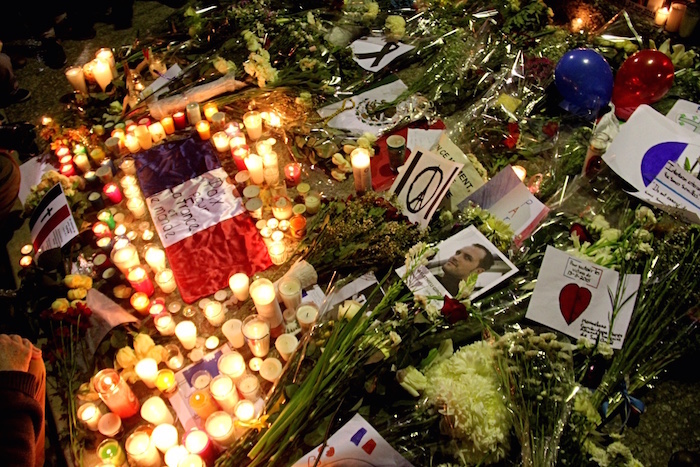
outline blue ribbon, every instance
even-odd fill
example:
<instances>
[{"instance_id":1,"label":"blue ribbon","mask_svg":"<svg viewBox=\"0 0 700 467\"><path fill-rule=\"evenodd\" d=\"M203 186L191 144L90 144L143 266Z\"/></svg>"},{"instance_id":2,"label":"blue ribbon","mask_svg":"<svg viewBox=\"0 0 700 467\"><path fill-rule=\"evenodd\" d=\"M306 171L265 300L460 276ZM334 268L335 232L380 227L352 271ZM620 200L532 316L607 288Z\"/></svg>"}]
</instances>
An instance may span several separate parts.
<instances>
[{"instance_id":1,"label":"blue ribbon","mask_svg":"<svg viewBox=\"0 0 700 467\"><path fill-rule=\"evenodd\" d=\"M645 412L646 408L645 404L641 400L630 395L628 391L626 382L623 382L619 391L623 399L622 414L622 429L630 422L630 418L633 416L637 417ZM603 417L607 416L609 405L609 401L606 400L602 405L601 409Z\"/></svg>"}]
</instances>

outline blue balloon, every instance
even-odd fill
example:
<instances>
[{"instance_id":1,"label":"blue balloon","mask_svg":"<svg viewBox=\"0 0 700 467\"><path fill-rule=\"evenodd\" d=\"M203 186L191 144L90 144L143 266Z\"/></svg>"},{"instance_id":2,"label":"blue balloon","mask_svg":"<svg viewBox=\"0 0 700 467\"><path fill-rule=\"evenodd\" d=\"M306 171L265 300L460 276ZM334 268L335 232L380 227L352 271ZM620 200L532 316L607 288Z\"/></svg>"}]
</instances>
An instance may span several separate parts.
<instances>
[{"instance_id":1,"label":"blue balloon","mask_svg":"<svg viewBox=\"0 0 700 467\"><path fill-rule=\"evenodd\" d=\"M605 58L594 50L581 48L569 51L559 60L555 69L555 83L557 88L566 101L570 111L582 110L595 113L610 102L614 83L613 73Z\"/></svg>"}]
</instances>

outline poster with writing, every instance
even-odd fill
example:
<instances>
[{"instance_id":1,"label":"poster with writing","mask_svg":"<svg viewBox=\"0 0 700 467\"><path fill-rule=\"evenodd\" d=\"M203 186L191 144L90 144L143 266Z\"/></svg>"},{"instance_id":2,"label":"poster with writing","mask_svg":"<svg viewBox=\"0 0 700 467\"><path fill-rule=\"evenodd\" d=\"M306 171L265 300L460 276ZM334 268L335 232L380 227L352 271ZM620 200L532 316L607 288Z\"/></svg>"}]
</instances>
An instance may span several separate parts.
<instances>
[{"instance_id":1,"label":"poster with writing","mask_svg":"<svg viewBox=\"0 0 700 467\"><path fill-rule=\"evenodd\" d=\"M78 235L78 230L66 197L61 184L57 182L46 194L35 209L30 219L29 224L32 242L38 255L47 250L55 248L61 248Z\"/></svg>"},{"instance_id":2,"label":"poster with writing","mask_svg":"<svg viewBox=\"0 0 700 467\"><path fill-rule=\"evenodd\" d=\"M224 169L217 168L147 198L147 204L156 229L163 244L166 248L178 242L225 220L235 217L245 211L241 198L234 194L234 186L227 181L227 175Z\"/></svg>"},{"instance_id":3,"label":"poster with writing","mask_svg":"<svg viewBox=\"0 0 700 467\"><path fill-rule=\"evenodd\" d=\"M419 147L425 148L429 150L433 150L444 131L443 129L435 129L409 128L407 131L406 142L406 146L411 153Z\"/></svg>"},{"instance_id":4,"label":"poster with writing","mask_svg":"<svg viewBox=\"0 0 700 467\"><path fill-rule=\"evenodd\" d=\"M353 52L353 59L359 66L368 71L373 72L379 71L400 56L412 50L414 46L409 45L399 42L387 42L385 37L364 37L353 42L350 47Z\"/></svg>"},{"instance_id":5,"label":"poster with writing","mask_svg":"<svg viewBox=\"0 0 700 467\"><path fill-rule=\"evenodd\" d=\"M640 275L624 275L624 282L618 292L619 273L548 246L540 269L535 288L528 307L526 317L577 339L583 337L595 342L599 336L601 341L607 341L610 337L610 345L615 349L621 349L633 310L640 281ZM613 316L613 309L617 310Z\"/></svg>"},{"instance_id":6,"label":"poster with writing","mask_svg":"<svg viewBox=\"0 0 700 467\"><path fill-rule=\"evenodd\" d=\"M484 185L484 180L466 155L450 139L445 133L442 133L438 141L435 152L443 158L459 163L463 163L463 167L457 177L456 181L452 184L446 197L449 201L451 210L458 210L458 205L472 193L477 189Z\"/></svg>"},{"instance_id":7,"label":"poster with writing","mask_svg":"<svg viewBox=\"0 0 700 467\"><path fill-rule=\"evenodd\" d=\"M644 193L644 199L662 209L677 215L692 223L700 223L700 181L690 173L682 169L678 164L669 161L646 189Z\"/></svg>"},{"instance_id":8,"label":"poster with writing","mask_svg":"<svg viewBox=\"0 0 700 467\"><path fill-rule=\"evenodd\" d=\"M463 164L450 161L426 150L419 148L410 155L398 177L396 178L389 191L397 196L399 203L404 207L403 212L411 222L419 223L424 229L429 223L432 216L460 171Z\"/></svg>"},{"instance_id":9,"label":"poster with writing","mask_svg":"<svg viewBox=\"0 0 700 467\"><path fill-rule=\"evenodd\" d=\"M377 432L361 415L357 414L329 438L324 450L321 444L293 464L294 467L341 467L345 466L362 467L411 467L412 464L405 459L387 442Z\"/></svg>"}]
</instances>

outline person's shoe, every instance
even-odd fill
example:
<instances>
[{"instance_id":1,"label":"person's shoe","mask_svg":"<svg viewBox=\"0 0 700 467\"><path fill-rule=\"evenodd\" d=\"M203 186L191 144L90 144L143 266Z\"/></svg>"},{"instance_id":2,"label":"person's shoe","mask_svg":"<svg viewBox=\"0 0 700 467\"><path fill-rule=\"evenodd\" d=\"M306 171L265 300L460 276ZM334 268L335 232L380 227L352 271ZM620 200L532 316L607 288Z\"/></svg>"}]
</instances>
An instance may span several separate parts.
<instances>
[{"instance_id":1,"label":"person's shoe","mask_svg":"<svg viewBox=\"0 0 700 467\"><path fill-rule=\"evenodd\" d=\"M4 99L2 103L3 106L6 106L27 101L31 96L31 92L28 90L22 88L18 88L18 89Z\"/></svg>"},{"instance_id":2,"label":"person's shoe","mask_svg":"<svg viewBox=\"0 0 700 467\"><path fill-rule=\"evenodd\" d=\"M45 64L53 69L60 69L65 65L67 60L65 52L62 46L57 42L55 38L43 38L41 41L41 50L40 54Z\"/></svg>"}]
</instances>

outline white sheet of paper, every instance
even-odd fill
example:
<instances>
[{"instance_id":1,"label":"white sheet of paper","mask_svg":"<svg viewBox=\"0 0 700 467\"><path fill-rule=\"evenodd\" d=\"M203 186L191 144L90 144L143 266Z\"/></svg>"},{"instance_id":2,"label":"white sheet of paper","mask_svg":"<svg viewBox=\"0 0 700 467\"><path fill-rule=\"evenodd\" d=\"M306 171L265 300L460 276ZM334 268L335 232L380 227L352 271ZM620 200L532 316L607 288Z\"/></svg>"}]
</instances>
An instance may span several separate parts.
<instances>
[{"instance_id":1,"label":"white sheet of paper","mask_svg":"<svg viewBox=\"0 0 700 467\"><path fill-rule=\"evenodd\" d=\"M421 147L431 150L437 145L444 130L440 129L422 129L410 128L407 130L406 147L412 152L418 148Z\"/></svg>"},{"instance_id":2,"label":"white sheet of paper","mask_svg":"<svg viewBox=\"0 0 700 467\"><path fill-rule=\"evenodd\" d=\"M409 467L413 465L405 459L387 442L377 432L361 415L357 414L330 437L325 448L320 454L321 458L316 465L317 459L321 450L321 445L315 448L293 464L294 467L305 467L317 465L319 467L346 466L367 467Z\"/></svg>"},{"instance_id":3,"label":"white sheet of paper","mask_svg":"<svg viewBox=\"0 0 700 467\"><path fill-rule=\"evenodd\" d=\"M700 134L700 105L680 98L666 115L669 119L676 123L681 127L693 133Z\"/></svg>"},{"instance_id":4,"label":"white sheet of paper","mask_svg":"<svg viewBox=\"0 0 700 467\"><path fill-rule=\"evenodd\" d=\"M394 43L388 43L384 37L364 37L353 42L350 46L353 52L353 59L359 66L368 71L375 72L380 70L385 67L395 59L413 49L415 47L400 42Z\"/></svg>"},{"instance_id":5,"label":"white sheet of paper","mask_svg":"<svg viewBox=\"0 0 700 467\"><path fill-rule=\"evenodd\" d=\"M362 292L375 286L378 282L376 276L372 271L368 273L364 274L341 288L335 291L328 297L329 307L333 307L346 300L357 296L357 301L362 304L366 301L366 298ZM360 298L364 296L364 300Z\"/></svg>"},{"instance_id":6,"label":"white sheet of paper","mask_svg":"<svg viewBox=\"0 0 700 467\"><path fill-rule=\"evenodd\" d=\"M364 109L367 104L373 101L392 101L408 88L402 81L397 80L386 84L319 109L318 112L321 117L328 117L340 109L345 109L328 122L328 126L348 131L354 134L360 134L367 132L377 135L397 123L400 117L396 115L390 119L380 120L369 118Z\"/></svg>"},{"instance_id":7,"label":"white sheet of paper","mask_svg":"<svg viewBox=\"0 0 700 467\"><path fill-rule=\"evenodd\" d=\"M619 280L619 273L558 250L552 246L548 246L540 269L535 288L528 307L527 318L559 331L576 339L584 337L594 342L600 334L601 341L607 341L613 307L610 296L615 297ZM613 324L610 343L613 349L621 349L633 310L640 281L640 275L626 275L622 293L624 305L619 310Z\"/></svg>"},{"instance_id":8,"label":"white sheet of paper","mask_svg":"<svg viewBox=\"0 0 700 467\"><path fill-rule=\"evenodd\" d=\"M18 196L23 206L31 191L31 187L39 184L43 174L51 170L56 170L48 161L43 161L41 156L39 157L35 157L30 159L19 167L21 176L20 185Z\"/></svg>"},{"instance_id":9,"label":"white sheet of paper","mask_svg":"<svg viewBox=\"0 0 700 467\"><path fill-rule=\"evenodd\" d=\"M646 189L644 194L651 203L695 223L700 223L700 181L675 163L669 161L663 169Z\"/></svg>"},{"instance_id":10,"label":"white sheet of paper","mask_svg":"<svg viewBox=\"0 0 700 467\"><path fill-rule=\"evenodd\" d=\"M156 99L162 94L169 90L166 84L180 74L181 70L179 65L175 64L168 69L163 75L159 77L144 90L141 94L144 98L154 93L154 99Z\"/></svg>"},{"instance_id":11,"label":"white sheet of paper","mask_svg":"<svg viewBox=\"0 0 700 467\"><path fill-rule=\"evenodd\" d=\"M687 158L691 166L700 155L700 135L693 134L673 121L646 105L641 105L633 114L617 135L603 156L603 160L620 176L640 192L644 191L647 185L652 181L670 159L683 167Z\"/></svg>"},{"instance_id":12,"label":"white sheet of paper","mask_svg":"<svg viewBox=\"0 0 700 467\"><path fill-rule=\"evenodd\" d=\"M450 161L424 149L419 148L411 154L405 164L404 168L396 178L389 191L397 195L399 203L403 206L403 212L411 222L419 223L424 229L428 225L432 216L462 168L463 164Z\"/></svg>"},{"instance_id":13,"label":"white sheet of paper","mask_svg":"<svg viewBox=\"0 0 700 467\"><path fill-rule=\"evenodd\" d=\"M484 181L466 155L449 138L444 131L440 136L439 140L435 148L435 152L442 157L452 161L464 164L463 168L458 175L457 180L451 186L447 195L452 210L458 209L458 204L462 202L470 194L480 187L484 185Z\"/></svg>"}]
</instances>

